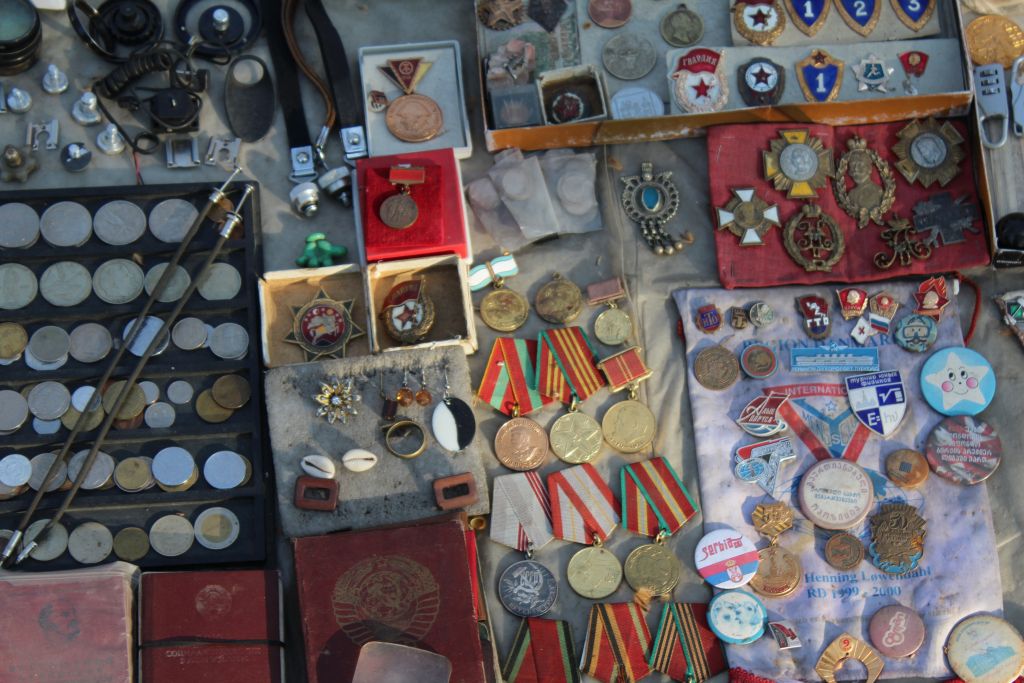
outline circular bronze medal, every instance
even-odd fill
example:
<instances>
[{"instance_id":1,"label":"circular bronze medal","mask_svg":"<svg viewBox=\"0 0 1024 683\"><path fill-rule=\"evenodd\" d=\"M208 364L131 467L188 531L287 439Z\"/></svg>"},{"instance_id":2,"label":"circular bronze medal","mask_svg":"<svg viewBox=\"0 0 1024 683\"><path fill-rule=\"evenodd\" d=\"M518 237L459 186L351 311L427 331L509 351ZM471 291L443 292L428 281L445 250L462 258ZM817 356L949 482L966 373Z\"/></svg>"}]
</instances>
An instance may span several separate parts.
<instances>
[{"instance_id":1,"label":"circular bronze medal","mask_svg":"<svg viewBox=\"0 0 1024 683\"><path fill-rule=\"evenodd\" d=\"M661 543L654 543L638 547L628 555L624 565L625 579L634 591L638 591L642 588L649 590L655 596L670 595L680 580L680 561Z\"/></svg>"},{"instance_id":2,"label":"circular bronze medal","mask_svg":"<svg viewBox=\"0 0 1024 683\"><path fill-rule=\"evenodd\" d=\"M443 114L437 102L427 96L418 94L406 94L395 99L388 105L385 115L385 122L388 129L396 138L405 142L415 143L428 141L438 136L443 129Z\"/></svg>"},{"instance_id":3,"label":"circular bronze medal","mask_svg":"<svg viewBox=\"0 0 1024 683\"><path fill-rule=\"evenodd\" d=\"M495 437L494 446L496 458L506 467L516 471L528 471L540 467L547 458L549 447L547 435L542 427L534 421L525 417L514 417L500 427Z\"/></svg>"},{"instance_id":4,"label":"circular bronze medal","mask_svg":"<svg viewBox=\"0 0 1024 683\"><path fill-rule=\"evenodd\" d=\"M721 345L715 345L701 351L696 357L694 363L694 374L698 382L704 387L710 390L721 391L733 385L740 375L740 364L733 353Z\"/></svg>"},{"instance_id":5,"label":"circular bronze medal","mask_svg":"<svg viewBox=\"0 0 1024 683\"><path fill-rule=\"evenodd\" d=\"M632 320L621 308L613 307L601 313L594 322L594 336L602 343L609 346L617 346L626 342L632 334L633 330Z\"/></svg>"},{"instance_id":6,"label":"circular bronze medal","mask_svg":"<svg viewBox=\"0 0 1024 683\"><path fill-rule=\"evenodd\" d=\"M789 596L799 587L802 574L802 568L798 557L783 547L776 545L772 545L759 551L759 562L757 570L749 584L755 592L766 597L779 598Z\"/></svg>"},{"instance_id":7,"label":"circular bronze medal","mask_svg":"<svg viewBox=\"0 0 1024 683\"><path fill-rule=\"evenodd\" d=\"M924 455L919 452L909 449L901 449L889 454L885 463L887 476L901 488L912 489L919 487L927 480L930 471L928 463Z\"/></svg>"},{"instance_id":8,"label":"circular bronze medal","mask_svg":"<svg viewBox=\"0 0 1024 683\"><path fill-rule=\"evenodd\" d=\"M582 310L583 302L582 293L578 286L556 273L550 282L543 285L537 293L534 302L534 306L539 316L544 320L553 324L568 324L577 318Z\"/></svg>"},{"instance_id":9,"label":"circular bronze medal","mask_svg":"<svg viewBox=\"0 0 1024 683\"><path fill-rule=\"evenodd\" d=\"M865 556L864 548L860 540L851 534L842 531L830 537L825 548L825 558L829 565L842 571L849 571L857 568Z\"/></svg>"},{"instance_id":10,"label":"circular bronze medal","mask_svg":"<svg viewBox=\"0 0 1024 683\"><path fill-rule=\"evenodd\" d=\"M622 581L623 570L615 555L599 544L585 548L573 555L567 566L567 579L571 588L582 597L593 600L603 599L614 593Z\"/></svg>"},{"instance_id":11,"label":"circular bronze medal","mask_svg":"<svg viewBox=\"0 0 1024 683\"><path fill-rule=\"evenodd\" d=\"M601 428L593 418L583 413L572 411L558 418L552 426L550 432L550 439L551 449L559 459L572 464L579 464L592 461L600 454L602 439Z\"/></svg>"},{"instance_id":12,"label":"circular bronze medal","mask_svg":"<svg viewBox=\"0 0 1024 683\"><path fill-rule=\"evenodd\" d=\"M525 297L516 291L504 287L494 289L485 296L481 302L479 309L480 317L487 326L499 332L511 332L517 330L527 321L529 314L529 304Z\"/></svg>"},{"instance_id":13,"label":"circular bronze medal","mask_svg":"<svg viewBox=\"0 0 1024 683\"><path fill-rule=\"evenodd\" d=\"M389 227L396 229L405 229L411 227L416 221L418 217L418 207L414 199L403 191L389 196L381 203L378 213L381 221Z\"/></svg>"},{"instance_id":14,"label":"circular bronze medal","mask_svg":"<svg viewBox=\"0 0 1024 683\"><path fill-rule=\"evenodd\" d=\"M656 431L656 422L653 414L644 404L632 399L615 404L606 412L601 425L604 438L613 448L623 453L635 453L643 450L652 444Z\"/></svg>"}]
</instances>

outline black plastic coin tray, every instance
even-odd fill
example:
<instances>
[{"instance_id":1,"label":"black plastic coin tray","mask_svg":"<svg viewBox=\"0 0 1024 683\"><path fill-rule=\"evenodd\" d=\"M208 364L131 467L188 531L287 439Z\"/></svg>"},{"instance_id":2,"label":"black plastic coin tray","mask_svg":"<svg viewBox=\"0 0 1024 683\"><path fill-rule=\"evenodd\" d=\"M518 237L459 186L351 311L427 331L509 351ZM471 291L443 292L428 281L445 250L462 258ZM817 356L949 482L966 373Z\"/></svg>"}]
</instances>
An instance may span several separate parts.
<instances>
[{"instance_id":1,"label":"black plastic coin tray","mask_svg":"<svg viewBox=\"0 0 1024 683\"><path fill-rule=\"evenodd\" d=\"M139 380L152 380L160 389L160 400L170 403L165 389L173 380L185 380L193 386L194 398L186 405L175 405L175 423L167 429L111 429L101 449L119 462L129 456L153 456L162 448L174 445L187 449L195 458L200 474L195 484L185 492L166 492L157 487L138 493L125 493L115 486L102 490L80 490L62 522L68 531L89 520L105 524L113 534L132 525L148 531L157 518L171 514L185 515L191 522L206 508L221 506L235 512L241 525L238 540L223 550L209 550L196 542L182 555L167 558L151 550L137 563L145 569L261 561L267 556L268 537L266 431L259 348L260 326L256 283L262 267L258 184L241 212L244 231L226 242L217 260L232 264L242 277L241 289L231 300L207 301L196 291L177 320L192 315L213 326L229 320L243 326L249 334L249 349L243 358L225 361L204 348L185 352L170 342L165 351L149 360ZM54 247L41 238L29 249L0 249L0 262L16 261L30 268L38 278L51 263L64 260L79 262L91 272L111 258L133 259L147 272L153 265L169 261L178 245L158 241L148 229L140 239L126 246L109 246L94 235L81 247ZM137 204L147 215L156 204L168 198L184 198L201 210L214 184L179 184L75 189L73 194L60 189L0 193L0 205L14 201L31 205L39 214L58 201L74 201L87 207L92 215L105 203L119 198ZM117 344L126 323L135 317L147 299L145 291L129 304L109 305L93 294L77 306L64 308L51 305L40 294L23 309L0 312L0 320L21 323L30 335L44 325L56 325L68 331L87 321L106 326ZM0 388L18 390L44 380L59 380L71 391L85 384L96 385L113 354L88 365L71 358L59 370L35 371L22 359L0 369ZM252 389L250 401L221 424L206 423L195 412L196 398L220 376L231 373L243 375ZM252 473L245 485L231 490L214 490L203 477L203 463L212 453L224 449L238 452L251 461ZM64 426L54 435L38 435L33 428L31 414L25 424L13 434L0 436L0 456L18 452L30 458L39 453L59 450L69 432ZM185 253L181 263L193 277L217 239L217 224L207 219ZM14 529L35 493L31 490L0 504L0 529ZM28 559L17 567L29 570L63 569L80 566L67 551L50 563ZM34 519L48 519L64 499L63 490L46 494ZM112 379L127 377L138 358L126 352ZM97 430L81 434L71 453L91 447ZM177 302L155 303L150 315L165 317ZM226 194L237 201L246 182L233 182ZM117 559L113 552L106 561Z\"/></svg>"}]
</instances>

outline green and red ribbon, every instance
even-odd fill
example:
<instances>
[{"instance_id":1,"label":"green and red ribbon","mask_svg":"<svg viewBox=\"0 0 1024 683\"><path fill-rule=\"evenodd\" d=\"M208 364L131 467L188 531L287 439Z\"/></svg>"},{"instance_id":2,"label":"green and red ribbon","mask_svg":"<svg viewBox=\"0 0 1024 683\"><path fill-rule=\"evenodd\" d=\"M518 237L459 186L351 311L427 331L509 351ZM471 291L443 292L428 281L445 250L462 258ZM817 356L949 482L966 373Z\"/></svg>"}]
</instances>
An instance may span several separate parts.
<instances>
[{"instance_id":1,"label":"green and red ribbon","mask_svg":"<svg viewBox=\"0 0 1024 683\"><path fill-rule=\"evenodd\" d=\"M717 638L707 625L706 616L707 604L668 603L664 605L648 662L654 670L667 674L671 679L688 683L700 683L725 670L726 665L721 646Z\"/></svg>"},{"instance_id":2,"label":"green and red ribbon","mask_svg":"<svg viewBox=\"0 0 1024 683\"><path fill-rule=\"evenodd\" d=\"M512 646L501 672L503 679L508 683L580 683L581 677L576 665L576 657L569 622L540 618L528 618L521 621Z\"/></svg>"},{"instance_id":3,"label":"green and red ribbon","mask_svg":"<svg viewBox=\"0 0 1024 683\"><path fill-rule=\"evenodd\" d=\"M537 351L538 341L499 337L494 342L477 394L483 400L499 411L510 416L515 414L526 415L553 401L553 399L544 397L536 388L537 383L533 361Z\"/></svg>"},{"instance_id":4,"label":"green and red ribbon","mask_svg":"<svg viewBox=\"0 0 1024 683\"><path fill-rule=\"evenodd\" d=\"M621 520L622 526L636 533L656 538L659 534L670 535L677 531L698 512L698 508L675 471L664 457L657 458L624 466L620 473L622 509Z\"/></svg>"}]
</instances>

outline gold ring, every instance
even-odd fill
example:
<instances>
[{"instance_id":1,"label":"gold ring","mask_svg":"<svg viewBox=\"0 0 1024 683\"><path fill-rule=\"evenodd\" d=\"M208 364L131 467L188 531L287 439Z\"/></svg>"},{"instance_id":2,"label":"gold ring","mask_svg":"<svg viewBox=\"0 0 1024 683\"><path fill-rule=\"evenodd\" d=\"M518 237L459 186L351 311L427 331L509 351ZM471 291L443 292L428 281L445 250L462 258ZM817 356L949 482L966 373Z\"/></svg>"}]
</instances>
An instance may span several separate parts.
<instances>
[{"instance_id":1,"label":"gold ring","mask_svg":"<svg viewBox=\"0 0 1024 683\"><path fill-rule=\"evenodd\" d=\"M422 454L426 446L426 436L423 427L413 420L409 419L400 419L385 427L385 443L386 447L391 454L404 459L412 459ZM419 442L416 448L410 452L401 452L392 445L392 439L395 435L396 429L406 429L413 428L419 432Z\"/></svg>"}]
</instances>

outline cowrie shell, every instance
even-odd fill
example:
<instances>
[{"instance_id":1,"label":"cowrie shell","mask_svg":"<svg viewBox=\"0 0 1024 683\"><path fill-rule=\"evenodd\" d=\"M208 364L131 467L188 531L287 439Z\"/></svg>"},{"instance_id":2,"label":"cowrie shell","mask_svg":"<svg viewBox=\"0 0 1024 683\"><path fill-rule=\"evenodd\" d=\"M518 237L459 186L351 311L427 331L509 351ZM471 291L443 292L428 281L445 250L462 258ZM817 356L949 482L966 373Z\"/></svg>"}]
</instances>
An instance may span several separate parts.
<instances>
[{"instance_id":1,"label":"cowrie shell","mask_svg":"<svg viewBox=\"0 0 1024 683\"><path fill-rule=\"evenodd\" d=\"M310 476L322 479L331 479L335 476L336 468L334 462L326 456L315 454L304 456L301 462L301 466L304 472Z\"/></svg>"},{"instance_id":2,"label":"cowrie shell","mask_svg":"<svg viewBox=\"0 0 1024 683\"><path fill-rule=\"evenodd\" d=\"M365 472L372 468L377 464L378 456L372 452L362 449L356 448L348 451L342 456L342 462L345 468L353 472Z\"/></svg>"}]
</instances>

